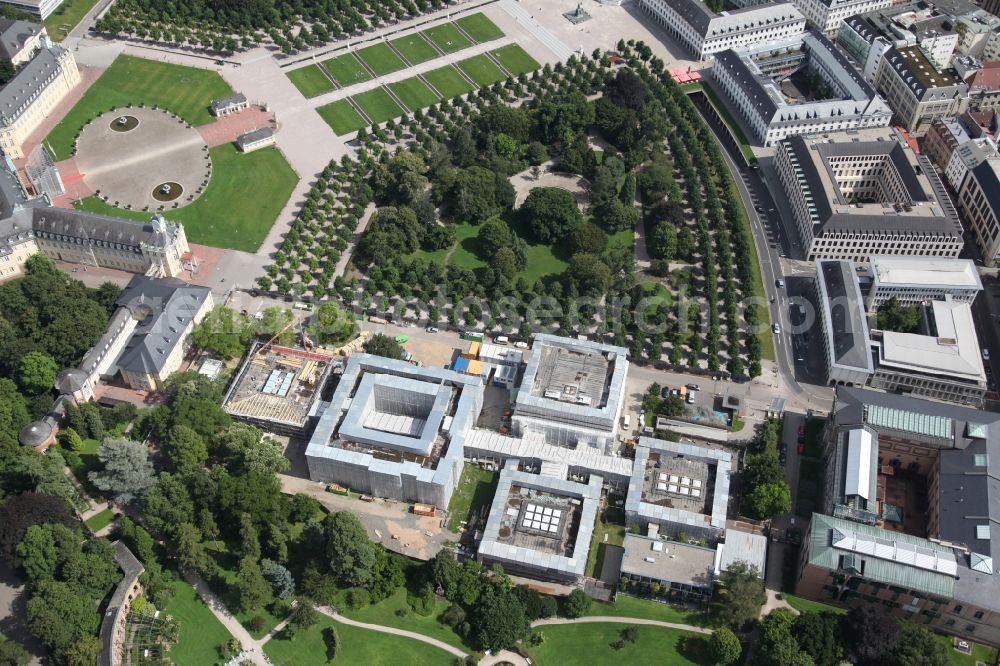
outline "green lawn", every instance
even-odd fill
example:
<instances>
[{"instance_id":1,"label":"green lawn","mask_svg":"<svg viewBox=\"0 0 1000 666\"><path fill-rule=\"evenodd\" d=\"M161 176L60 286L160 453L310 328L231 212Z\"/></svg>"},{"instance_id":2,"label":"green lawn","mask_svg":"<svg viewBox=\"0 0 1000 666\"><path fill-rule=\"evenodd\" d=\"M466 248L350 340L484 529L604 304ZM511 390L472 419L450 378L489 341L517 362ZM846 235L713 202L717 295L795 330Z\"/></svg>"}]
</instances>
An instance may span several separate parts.
<instances>
[{"instance_id":1,"label":"green lawn","mask_svg":"<svg viewBox=\"0 0 1000 666\"><path fill-rule=\"evenodd\" d=\"M371 605L358 610L349 610L344 603L337 606L343 609L342 614L352 619L368 623L389 626L416 632L442 641L463 650L471 649L464 644L462 638L448 626L438 621L438 617L450 606L449 602L435 599L432 613L426 616L415 613L407 602L407 590L401 587L391 596L377 604Z\"/></svg>"},{"instance_id":2,"label":"green lawn","mask_svg":"<svg viewBox=\"0 0 1000 666\"><path fill-rule=\"evenodd\" d=\"M88 519L85 522L89 529L95 533L112 523L116 514L109 508L102 511Z\"/></svg>"},{"instance_id":3,"label":"green lawn","mask_svg":"<svg viewBox=\"0 0 1000 666\"><path fill-rule=\"evenodd\" d=\"M551 625L538 628L545 636L545 642L537 647L522 646L531 656L533 662L542 666L569 664L586 664L590 666L621 666L625 664L661 664L673 666L692 665L709 666L712 662L705 652L704 643L699 640L697 653L685 646L685 639L695 634L653 626L638 626L638 639L633 643L627 643L618 651L610 645L620 639L621 633L628 625L611 623L596 623L575 625Z\"/></svg>"},{"instance_id":4,"label":"green lawn","mask_svg":"<svg viewBox=\"0 0 1000 666\"><path fill-rule=\"evenodd\" d=\"M347 99L342 99L320 107L316 110L322 118L333 130L338 135L344 135L364 127L368 124Z\"/></svg>"},{"instance_id":5,"label":"green lawn","mask_svg":"<svg viewBox=\"0 0 1000 666\"><path fill-rule=\"evenodd\" d=\"M288 71L287 76L296 87L305 97L309 98L317 96L335 89L335 86L326 74L322 71L318 65L313 64L299 69Z\"/></svg>"},{"instance_id":6,"label":"green lawn","mask_svg":"<svg viewBox=\"0 0 1000 666\"><path fill-rule=\"evenodd\" d=\"M413 65L418 64L435 58L439 56L438 52L419 32L412 35L396 39L389 42Z\"/></svg>"},{"instance_id":7,"label":"green lawn","mask_svg":"<svg viewBox=\"0 0 1000 666\"><path fill-rule=\"evenodd\" d=\"M269 608L261 608L253 611L241 612L236 612L237 602L235 583L237 575L238 560L236 556L228 550L228 546L222 541L206 542L206 549L219 565L221 574L225 579L225 587L221 589L213 587L214 591L233 615L247 630L253 638L258 639L266 635L284 619L272 613ZM251 629L249 625L251 620L258 615L263 621L262 628L258 631Z\"/></svg>"},{"instance_id":8,"label":"green lawn","mask_svg":"<svg viewBox=\"0 0 1000 666\"><path fill-rule=\"evenodd\" d=\"M604 551L605 546L622 546L626 530L624 513L620 507L609 507L604 514L599 514L595 524L587 561L586 576L599 577L603 563Z\"/></svg>"},{"instance_id":9,"label":"green lawn","mask_svg":"<svg viewBox=\"0 0 1000 666\"><path fill-rule=\"evenodd\" d=\"M357 54L369 67L377 76L379 76L402 69L407 66L400 57L385 43L378 43L373 45L359 50Z\"/></svg>"},{"instance_id":10,"label":"green lawn","mask_svg":"<svg viewBox=\"0 0 1000 666\"><path fill-rule=\"evenodd\" d=\"M545 276L564 272L568 263L554 255L552 246L540 245L527 245L527 259L525 268L516 274L515 278L522 277L527 281L529 285L533 285L539 279Z\"/></svg>"},{"instance_id":11,"label":"green lawn","mask_svg":"<svg viewBox=\"0 0 1000 666\"><path fill-rule=\"evenodd\" d=\"M389 84L389 87L404 104L412 111L432 105L438 101L436 94L422 81L418 78L414 77L398 82Z\"/></svg>"},{"instance_id":12,"label":"green lawn","mask_svg":"<svg viewBox=\"0 0 1000 666\"><path fill-rule=\"evenodd\" d=\"M321 616L319 622L308 629L298 633L291 642L280 637L273 638L264 645L264 651L275 666L317 666L328 663L326 644L323 636L324 630L334 626L337 637L336 665L341 666L393 666L404 663L410 666L451 666L454 660L452 655L421 642L340 624L325 616Z\"/></svg>"},{"instance_id":13,"label":"green lawn","mask_svg":"<svg viewBox=\"0 0 1000 666\"><path fill-rule=\"evenodd\" d=\"M349 53L344 54L327 60L322 62L323 67L327 70L340 85L345 87L359 82L368 80L372 77L368 72L353 54Z\"/></svg>"},{"instance_id":14,"label":"green lawn","mask_svg":"<svg viewBox=\"0 0 1000 666\"><path fill-rule=\"evenodd\" d=\"M403 110L398 105L383 88L377 88L352 96L355 102L374 123L381 123L397 117L403 114Z\"/></svg>"},{"instance_id":15,"label":"green lawn","mask_svg":"<svg viewBox=\"0 0 1000 666\"><path fill-rule=\"evenodd\" d=\"M76 27L85 15L96 4L97 0L65 0L49 17L44 20L44 25L49 36L55 41L61 41L66 35L62 29L63 25L68 25L67 31L71 30Z\"/></svg>"},{"instance_id":16,"label":"green lawn","mask_svg":"<svg viewBox=\"0 0 1000 666\"><path fill-rule=\"evenodd\" d=\"M807 599L783 592L781 596L791 607L800 612L832 612L838 614L845 614L847 611L843 608Z\"/></svg>"},{"instance_id":17,"label":"green lawn","mask_svg":"<svg viewBox=\"0 0 1000 666\"><path fill-rule=\"evenodd\" d=\"M169 657L178 666L200 666L217 663L220 659L216 647L230 639L231 635L200 599L192 586L181 580L172 583L173 595L170 602L163 611L174 618L179 626L179 640L169 649Z\"/></svg>"},{"instance_id":18,"label":"green lawn","mask_svg":"<svg viewBox=\"0 0 1000 666\"><path fill-rule=\"evenodd\" d=\"M450 99L471 92L475 88L452 66L448 66L427 72L422 75L425 80L429 83L442 95L444 99Z\"/></svg>"},{"instance_id":19,"label":"green lawn","mask_svg":"<svg viewBox=\"0 0 1000 666\"><path fill-rule=\"evenodd\" d=\"M518 44L509 44L492 52L493 56L500 62L502 66L515 76L524 73L528 73L540 68L540 64Z\"/></svg>"},{"instance_id":20,"label":"green lawn","mask_svg":"<svg viewBox=\"0 0 1000 666\"><path fill-rule=\"evenodd\" d=\"M618 593L615 603L611 604L598 602L593 603L586 614L592 616L604 616L627 617L647 619L698 626L711 626L710 618L705 612L690 608L676 606L638 598Z\"/></svg>"},{"instance_id":21,"label":"green lawn","mask_svg":"<svg viewBox=\"0 0 1000 666\"><path fill-rule=\"evenodd\" d=\"M462 526L462 522L468 520L471 515L480 511L482 507L490 504L495 493L499 480L499 474L495 472L490 472L471 464L466 464L464 468L458 485L451 498L448 509L448 529L456 533Z\"/></svg>"},{"instance_id":22,"label":"green lawn","mask_svg":"<svg viewBox=\"0 0 1000 666\"><path fill-rule=\"evenodd\" d=\"M461 61L457 64L475 83L481 87L487 87L496 82L504 80L506 76L498 66L484 54L481 54Z\"/></svg>"},{"instance_id":23,"label":"green lawn","mask_svg":"<svg viewBox=\"0 0 1000 666\"><path fill-rule=\"evenodd\" d=\"M202 125L214 121L208 109L211 100L233 94L233 89L215 72L124 55L120 55L92 86L84 94L80 100L66 116L49 134L46 140L52 148L58 161L72 156L74 138L81 128L93 118L114 108L143 104L168 109L193 125Z\"/></svg>"},{"instance_id":24,"label":"green lawn","mask_svg":"<svg viewBox=\"0 0 1000 666\"><path fill-rule=\"evenodd\" d=\"M215 247L253 252L260 246L298 181L298 177L278 150L273 147L258 150L248 154L240 154L232 143L228 143L210 149L213 166L212 176L206 191L188 206L164 211L164 217L184 224L188 241ZM137 211L125 211L113 208L96 197L90 197L78 203L76 207L89 211L147 221L153 213Z\"/></svg>"},{"instance_id":25,"label":"green lawn","mask_svg":"<svg viewBox=\"0 0 1000 666\"><path fill-rule=\"evenodd\" d=\"M979 662L991 665L996 664L997 660L997 649L974 643L972 644L973 648L971 655L966 655L954 649L954 639L950 636L938 634L934 634L935 638L947 647L948 653L950 657L950 661L953 666L974 666Z\"/></svg>"},{"instance_id":26,"label":"green lawn","mask_svg":"<svg viewBox=\"0 0 1000 666\"><path fill-rule=\"evenodd\" d=\"M101 466L97 454L102 441L87 438L83 440L84 444L83 450L75 454L71 452L63 451L68 466L75 477L92 497L101 497L104 495L92 483L89 479L88 473L97 469Z\"/></svg>"},{"instance_id":27,"label":"green lawn","mask_svg":"<svg viewBox=\"0 0 1000 666\"><path fill-rule=\"evenodd\" d=\"M479 257L478 226L469 224L460 224L455 226L457 244L448 262L449 264L473 270L484 267L488 264Z\"/></svg>"},{"instance_id":28,"label":"green lawn","mask_svg":"<svg viewBox=\"0 0 1000 666\"><path fill-rule=\"evenodd\" d=\"M423 31L423 35L436 45L445 53L451 53L471 46L471 42L466 37L462 35L454 25L450 23L446 23Z\"/></svg>"},{"instance_id":29,"label":"green lawn","mask_svg":"<svg viewBox=\"0 0 1000 666\"><path fill-rule=\"evenodd\" d=\"M504 36L504 32L482 13L476 13L458 19L456 22L462 29L467 34L473 39L478 42L485 42L500 38Z\"/></svg>"}]
</instances>

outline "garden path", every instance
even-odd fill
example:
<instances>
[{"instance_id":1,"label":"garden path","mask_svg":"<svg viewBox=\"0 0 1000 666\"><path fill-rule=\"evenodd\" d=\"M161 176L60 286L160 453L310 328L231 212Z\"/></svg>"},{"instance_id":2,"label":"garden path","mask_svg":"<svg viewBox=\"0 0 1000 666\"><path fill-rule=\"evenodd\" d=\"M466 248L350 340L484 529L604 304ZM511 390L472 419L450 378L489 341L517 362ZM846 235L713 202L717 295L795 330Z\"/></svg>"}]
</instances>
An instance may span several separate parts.
<instances>
[{"instance_id":1,"label":"garden path","mask_svg":"<svg viewBox=\"0 0 1000 666\"><path fill-rule=\"evenodd\" d=\"M326 606L318 606L317 610L338 622L351 626L412 639L431 645L462 659L466 659L469 655L458 648L439 640L411 631L381 625L365 623L349 619L341 615L331 608Z\"/></svg>"},{"instance_id":2,"label":"garden path","mask_svg":"<svg viewBox=\"0 0 1000 666\"><path fill-rule=\"evenodd\" d=\"M712 630L702 627L686 624L639 618L616 616L587 616L574 619L562 618L554 618L539 620L532 623L531 627L581 623L611 623L645 625L655 626L692 632L702 634L711 634Z\"/></svg>"}]
</instances>

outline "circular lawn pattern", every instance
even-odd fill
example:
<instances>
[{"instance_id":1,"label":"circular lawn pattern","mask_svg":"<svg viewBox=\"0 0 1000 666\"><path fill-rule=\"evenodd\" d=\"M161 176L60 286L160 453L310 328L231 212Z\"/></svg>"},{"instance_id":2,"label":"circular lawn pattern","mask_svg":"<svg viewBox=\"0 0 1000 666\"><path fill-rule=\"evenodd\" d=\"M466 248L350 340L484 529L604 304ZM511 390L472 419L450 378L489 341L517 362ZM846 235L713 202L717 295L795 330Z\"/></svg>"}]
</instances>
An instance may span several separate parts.
<instances>
[{"instance_id":1,"label":"circular lawn pattern","mask_svg":"<svg viewBox=\"0 0 1000 666\"><path fill-rule=\"evenodd\" d=\"M153 211L187 205L199 196L211 177L212 167L207 145L197 130L169 112L148 108L130 108L125 112L118 110L105 113L90 122L82 129L76 145L75 161L86 185L108 204L120 208L141 211ZM163 186L168 184L169 190L164 193ZM126 118L124 125L119 122L120 118Z\"/></svg>"}]
</instances>

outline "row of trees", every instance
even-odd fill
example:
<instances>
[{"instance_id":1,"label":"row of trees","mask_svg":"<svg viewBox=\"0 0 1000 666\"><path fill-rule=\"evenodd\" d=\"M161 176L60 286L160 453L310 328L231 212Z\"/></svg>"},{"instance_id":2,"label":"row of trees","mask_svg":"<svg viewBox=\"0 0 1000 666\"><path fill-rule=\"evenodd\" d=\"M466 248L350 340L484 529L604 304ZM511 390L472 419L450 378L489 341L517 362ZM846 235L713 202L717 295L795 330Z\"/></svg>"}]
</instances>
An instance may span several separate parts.
<instances>
[{"instance_id":1,"label":"row of trees","mask_svg":"<svg viewBox=\"0 0 1000 666\"><path fill-rule=\"evenodd\" d=\"M773 518L791 511L791 500L790 489L785 480L784 469L780 462L779 451L781 436L781 421L776 419L768 419L759 428L747 448L744 463L742 504L741 509L742 513L752 518L764 520Z\"/></svg>"},{"instance_id":2,"label":"row of trees","mask_svg":"<svg viewBox=\"0 0 1000 666\"><path fill-rule=\"evenodd\" d=\"M399 21L446 6L445 0L312 0L305 2L250 0L123 0L114 4L95 24L97 30L108 34L152 41L175 47L189 47L229 53L269 42L287 54L323 45L391 25Z\"/></svg>"}]
</instances>

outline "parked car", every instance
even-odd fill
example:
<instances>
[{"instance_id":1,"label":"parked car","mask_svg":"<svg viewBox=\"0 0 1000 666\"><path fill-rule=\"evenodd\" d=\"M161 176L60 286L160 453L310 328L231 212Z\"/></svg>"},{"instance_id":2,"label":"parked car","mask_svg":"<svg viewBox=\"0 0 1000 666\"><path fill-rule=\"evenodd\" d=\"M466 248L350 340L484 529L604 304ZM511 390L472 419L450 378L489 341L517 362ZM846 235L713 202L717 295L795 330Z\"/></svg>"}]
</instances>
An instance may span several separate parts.
<instances>
[{"instance_id":1,"label":"parked car","mask_svg":"<svg viewBox=\"0 0 1000 666\"><path fill-rule=\"evenodd\" d=\"M982 355L984 359L988 361L990 358L990 354L988 349L986 348L982 348Z\"/></svg>"},{"instance_id":2,"label":"parked car","mask_svg":"<svg viewBox=\"0 0 1000 666\"><path fill-rule=\"evenodd\" d=\"M805 451L805 446L804 442L799 442L797 448L797 453L800 455L804 455Z\"/></svg>"},{"instance_id":3,"label":"parked car","mask_svg":"<svg viewBox=\"0 0 1000 666\"><path fill-rule=\"evenodd\" d=\"M424 330L429 333L435 333L440 332L438 328L434 326L429 326Z\"/></svg>"},{"instance_id":4,"label":"parked car","mask_svg":"<svg viewBox=\"0 0 1000 666\"><path fill-rule=\"evenodd\" d=\"M786 453L782 452L780 453L779 454L779 462L782 466L786 465L787 460L787 456Z\"/></svg>"},{"instance_id":5,"label":"parked car","mask_svg":"<svg viewBox=\"0 0 1000 666\"><path fill-rule=\"evenodd\" d=\"M780 334L781 332L780 326L777 322L772 325L772 330L774 334Z\"/></svg>"},{"instance_id":6,"label":"parked car","mask_svg":"<svg viewBox=\"0 0 1000 666\"><path fill-rule=\"evenodd\" d=\"M689 390L692 391L696 391L700 390L700 388L698 384L690 383L686 385Z\"/></svg>"},{"instance_id":7,"label":"parked car","mask_svg":"<svg viewBox=\"0 0 1000 666\"><path fill-rule=\"evenodd\" d=\"M781 441L780 445L779 450L781 454L787 454L788 447L787 443Z\"/></svg>"},{"instance_id":8,"label":"parked car","mask_svg":"<svg viewBox=\"0 0 1000 666\"><path fill-rule=\"evenodd\" d=\"M661 397L661 398L665 399L669 397L671 394L671 389L667 386L663 386L660 393Z\"/></svg>"}]
</instances>

